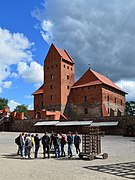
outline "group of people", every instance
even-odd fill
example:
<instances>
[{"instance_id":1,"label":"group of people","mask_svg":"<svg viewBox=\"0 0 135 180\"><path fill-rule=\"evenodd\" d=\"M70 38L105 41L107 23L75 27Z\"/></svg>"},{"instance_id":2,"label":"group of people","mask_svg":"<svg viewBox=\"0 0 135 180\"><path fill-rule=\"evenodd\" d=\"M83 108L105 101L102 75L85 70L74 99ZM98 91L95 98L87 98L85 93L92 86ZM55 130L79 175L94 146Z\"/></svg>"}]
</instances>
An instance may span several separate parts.
<instances>
[{"instance_id":1,"label":"group of people","mask_svg":"<svg viewBox=\"0 0 135 180\"><path fill-rule=\"evenodd\" d=\"M37 158L38 152L40 146L40 142L41 140L38 136L38 134L35 134L35 137L32 133L32 135L25 133L20 134L15 140L15 142L18 146L18 148L17 155L19 155L20 154L22 158L26 158L28 155L28 158L31 158L31 152L34 152L34 158Z\"/></svg>"},{"instance_id":2,"label":"group of people","mask_svg":"<svg viewBox=\"0 0 135 180\"><path fill-rule=\"evenodd\" d=\"M33 151L34 155L34 158L37 158L40 145L41 144L42 144L43 150L43 159L45 159L47 154L47 157L49 160L51 151L54 150L55 158L64 157L66 156L65 150L65 146L67 143L68 147L68 157L70 157L70 159L73 155L73 143L74 145L76 150L76 154L78 154L80 151L80 147L81 139L77 132L75 132L74 136L72 132L68 132L68 133L65 137L65 135L61 133L57 133L51 132L53 133L49 136L46 131L44 135L44 136L40 138L39 138L38 134L32 135L25 133L20 134L15 140L15 142L18 146L18 150L17 152L18 156L20 154L22 158L27 158L25 157L31 158L31 154Z\"/></svg>"}]
</instances>

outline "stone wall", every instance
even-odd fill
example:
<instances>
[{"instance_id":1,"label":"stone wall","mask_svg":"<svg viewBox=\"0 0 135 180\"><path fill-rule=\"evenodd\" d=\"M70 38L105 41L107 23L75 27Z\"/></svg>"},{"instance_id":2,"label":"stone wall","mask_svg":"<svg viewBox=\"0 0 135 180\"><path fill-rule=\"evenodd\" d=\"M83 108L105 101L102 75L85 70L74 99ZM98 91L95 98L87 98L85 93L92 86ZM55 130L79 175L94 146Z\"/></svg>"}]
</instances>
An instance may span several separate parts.
<instances>
[{"instance_id":1,"label":"stone wall","mask_svg":"<svg viewBox=\"0 0 135 180\"><path fill-rule=\"evenodd\" d=\"M4 129L0 129L3 130L7 131L24 132L46 132L44 131L50 132L53 130L59 132L67 133L69 130L74 132L77 131L80 133L82 133L82 128L81 126L65 127L57 127L53 126L41 127L35 127L34 124L39 121L45 121L42 119L33 119L29 120L25 120L23 121L17 120L15 121L10 124L3 126ZM135 136L135 117L133 116L125 116L121 117L100 117L85 119L86 120L91 120L95 122L103 122L119 121L118 126L102 127L101 130L105 131L105 134L109 135L120 135ZM6 127L7 125L8 127L8 128Z\"/></svg>"}]
</instances>

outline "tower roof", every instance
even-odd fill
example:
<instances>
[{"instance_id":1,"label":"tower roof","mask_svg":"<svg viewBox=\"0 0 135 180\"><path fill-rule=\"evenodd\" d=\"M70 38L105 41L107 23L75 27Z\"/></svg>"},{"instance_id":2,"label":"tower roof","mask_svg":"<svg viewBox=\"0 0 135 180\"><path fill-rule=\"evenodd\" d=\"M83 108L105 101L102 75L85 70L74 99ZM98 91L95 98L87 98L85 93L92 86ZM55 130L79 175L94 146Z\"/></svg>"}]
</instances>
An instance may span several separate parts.
<instances>
[{"instance_id":1,"label":"tower roof","mask_svg":"<svg viewBox=\"0 0 135 180\"><path fill-rule=\"evenodd\" d=\"M74 63L73 59L71 57L66 50L62 50L59 48L58 48L53 44L50 46L54 46L57 51L62 58L63 59L71 63Z\"/></svg>"},{"instance_id":2,"label":"tower roof","mask_svg":"<svg viewBox=\"0 0 135 180\"><path fill-rule=\"evenodd\" d=\"M88 69L80 79L74 84L72 88L74 88L88 86L100 84L105 84L114 88L124 93L127 93L125 92L121 89L114 83L108 78L95 71L91 69Z\"/></svg>"}]
</instances>

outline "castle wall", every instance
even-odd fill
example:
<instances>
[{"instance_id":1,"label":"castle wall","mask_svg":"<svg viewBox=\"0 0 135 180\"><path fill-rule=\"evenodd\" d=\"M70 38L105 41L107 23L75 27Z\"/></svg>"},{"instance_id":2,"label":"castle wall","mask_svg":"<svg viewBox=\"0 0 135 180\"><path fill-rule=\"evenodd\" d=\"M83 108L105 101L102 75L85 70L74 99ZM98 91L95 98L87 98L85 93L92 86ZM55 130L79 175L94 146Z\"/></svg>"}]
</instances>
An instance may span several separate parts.
<instances>
[{"instance_id":1,"label":"castle wall","mask_svg":"<svg viewBox=\"0 0 135 180\"><path fill-rule=\"evenodd\" d=\"M123 116L119 117L117 116L115 117L90 117L85 120L89 121L88 120L96 122L103 122L119 121L118 126L102 127L101 130L105 131L105 134L108 135L126 135L130 127L132 130L128 132L131 132L134 137L135 135L135 116ZM37 132L44 133L45 131L50 132L53 130L56 131L66 133L69 131L67 130L72 130L73 132L77 131L80 133L82 133L82 126L78 126L74 127L71 129L71 127L62 127L60 128L52 126L46 126L34 127L34 125L36 122L43 121L43 119L37 120L38 119L33 119L31 120L26 120L22 121L18 120L14 121L10 125L8 129L8 131L23 132ZM129 134L130 136L130 133Z\"/></svg>"},{"instance_id":2,"label":"castle wall","mask_svg":"<svg viewBox=\"0 0 135 180\"><path fill-rule=\"evenodd\" d=\"M107 86L104 88L102 88L102 107L104 106L106 109L107 114L103 112L103 116L116 116L123 115L121 116L125 115L125 96L121 93L116 90L115 89L115 93L113 89L107 87Z\"/></svg>"},{"instance_id":3,"label":"castle wall","mask_svg":"<svg viewBox=\"0 0 135 180\"><path fill-rule=\"evenodd\" d=\"M96 117L102 116L101 105L101 90L100 86L95 85L93 86L83 87L77 88L73 88L71 91L69 98L68 104L65 112L70 119L78 119L80 120L84 118L91 117L95 116Z\"/></svg>"}]
</instances>

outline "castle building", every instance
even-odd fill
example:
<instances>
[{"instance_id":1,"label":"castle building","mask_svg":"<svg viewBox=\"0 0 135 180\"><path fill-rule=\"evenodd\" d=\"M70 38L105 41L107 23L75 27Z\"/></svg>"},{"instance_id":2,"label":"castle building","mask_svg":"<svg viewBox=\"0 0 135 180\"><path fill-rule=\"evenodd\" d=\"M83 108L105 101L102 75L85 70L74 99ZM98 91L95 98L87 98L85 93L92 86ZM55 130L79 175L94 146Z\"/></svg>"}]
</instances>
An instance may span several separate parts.
<instances>
[{"instance_id":1,"label":"castle building","mask_svg":"<svg viewBox=\"0 0 135 180\"><path fill-rule=\"evenodd\" d=\"M74 66L75 64L73 60L66 50L62 50L58 48L53 44L52 44L48 52L44 62L44 82L42 86L38 90L33 93L34 97L34 110L29 112L29 116L35 118L39 118L55 120L65 119L74 120L79 120L86 119L89 117L118 116L124 115L125 111L125 95L126 93L117 86L108 78L89 68L80 79L76 83L74 78L75 74Z\"/></svg>"}]
</instances>

